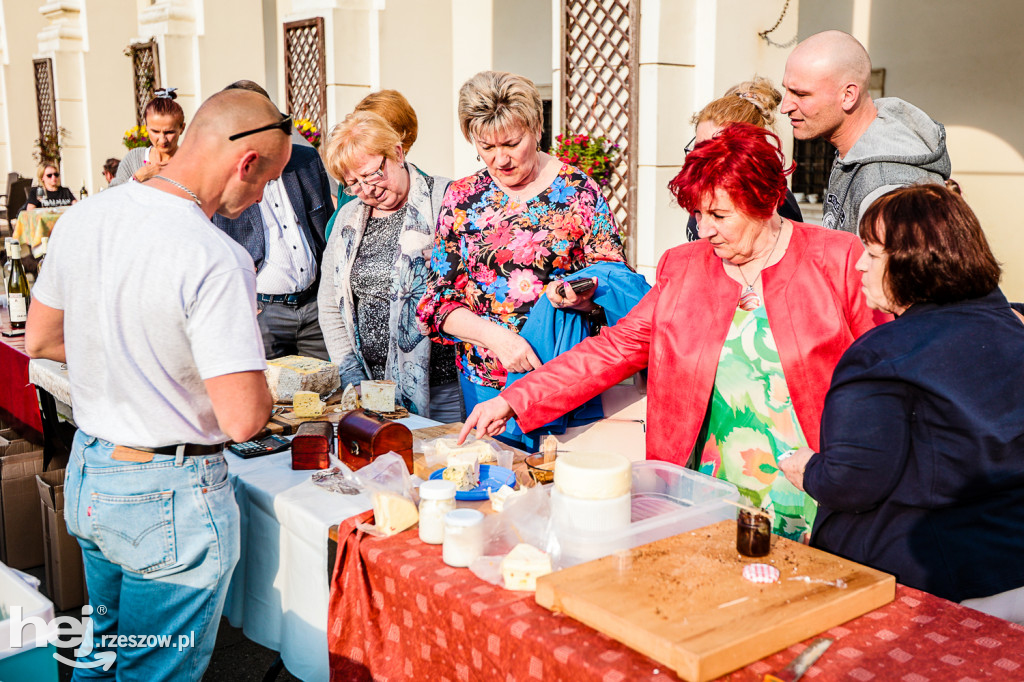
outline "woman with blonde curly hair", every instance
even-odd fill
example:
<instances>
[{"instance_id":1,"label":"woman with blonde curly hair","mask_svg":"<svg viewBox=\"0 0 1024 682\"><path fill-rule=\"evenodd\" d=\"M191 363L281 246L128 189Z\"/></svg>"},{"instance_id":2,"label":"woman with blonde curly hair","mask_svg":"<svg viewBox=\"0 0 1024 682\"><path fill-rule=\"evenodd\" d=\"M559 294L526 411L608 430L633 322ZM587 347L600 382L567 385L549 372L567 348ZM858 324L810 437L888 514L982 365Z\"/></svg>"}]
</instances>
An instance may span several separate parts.
<instances>
[{"instance_id":1,"label":"woman with blonde curly hair","mask_svg":"<svg viewBox=\"0 0 1024 682\"><path fill-rule=\"evenodd\" d=\"M684 150L687 155L696 144L706 141L730 123L747 123L773 131L776 113L783 96L768 79L756 75L753 80L744 82L732 87L720 98L712 101L692 117L691 122L695 127L695 134ZM803 219L797 200L791 191L787 190L784 203L778 207L781 217L802 223ZM691 215L687 224L687 241L698 240L696 218Z\"/></svg>"},{"instance_id":2,"label":"woman with blonde curly hair","mask_svg":"<svg viewBox=\"0 0 1024 682\"><path fill-rule=\"evenodd\" d=\"M494 397L505 385L508 374L532 371L542 364L537 353L520 333L532 309L550 285L548 296L554 306L584 316L598 310L592 292L575 298L567 288L565 296L555 293L555 285L568 275L600 261L624 261L617 222L595 182L580 170L563 162L539 149L543 121L542 102L534 84L527 78L506 72L484 71L470 78L460 89L458 109L460 125L466 140L473 144L485 168L452 184L446 195L436 233L431 265L436 276L420 306L420 318L438 344L456 344L460 378L467 412L478 402Z\"/></svg>"}]
</instances>

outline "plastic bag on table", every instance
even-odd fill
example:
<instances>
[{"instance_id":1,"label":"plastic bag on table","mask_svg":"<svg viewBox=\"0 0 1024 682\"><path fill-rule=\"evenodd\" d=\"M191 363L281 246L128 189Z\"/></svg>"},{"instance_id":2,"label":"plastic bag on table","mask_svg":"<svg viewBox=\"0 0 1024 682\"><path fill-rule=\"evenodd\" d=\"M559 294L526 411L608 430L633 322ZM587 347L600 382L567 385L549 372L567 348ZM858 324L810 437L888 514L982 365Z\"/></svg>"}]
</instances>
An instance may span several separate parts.
<instances>
[{"instance_id":1,"label":"plastic bag on table","mask_svg":"<svg viewBox=\"0 0 1024 682\"><path fill-rule=\"evenodd\" d=\"M536 486L508 499L501 514L487 515L484 520L484 555L474 561L469 568L478 577L492 584L504 586L500 567L502 559L518 544L525 543L547 553L554 564L561 554L556 537L552 530L550 500L549 491L541 486Z\"/></svg>"},{"instance_id":2,"label":"plastic bag on table","mask_svg":"<svg viewBox=\"0 0 1024 682\"><path fill-rule=\"evenodd\" d=\"M425 464L427 468L432 470L447 465L447 459L448 451L457 448L464 448L477 449L479 464L495 464L511 470L514 457L514 451L502 448L496 443L489 441L479 440L470 434L462 446L456 446L457 436L442 437L424 441L421 444Z\"/></svg>"},{"instance_id":3,"label":"plastic bag on table","mask_svg":"<svg viewBox=\"0 0 1024 682\"><path fill-rule=\"evenodd\" d=\"M346 494L361 492L369 495L374 511L375 525L357 524L358 529L375 536L393 535L414 525L418 520L418 496L403 458L394 452L390 452L376 458L370 463L356 472L346 471L336 468L326 472L318 472L313 475L314 483L323 488Z\"/></svg>"}]
</instances>

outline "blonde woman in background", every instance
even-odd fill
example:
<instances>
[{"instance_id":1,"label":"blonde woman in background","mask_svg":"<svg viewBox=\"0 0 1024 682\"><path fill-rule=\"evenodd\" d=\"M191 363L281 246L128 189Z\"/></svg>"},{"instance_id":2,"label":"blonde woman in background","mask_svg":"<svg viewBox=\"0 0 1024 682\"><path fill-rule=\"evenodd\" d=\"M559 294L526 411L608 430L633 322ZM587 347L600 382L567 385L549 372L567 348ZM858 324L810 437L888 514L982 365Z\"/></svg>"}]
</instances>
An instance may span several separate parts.
<instances>
[{"instance_id":1,"label":"blonde woman in background","mask_svg":"<svg viewBox=\"0 0 1024 682\"><path fill-rule=\"evenodd\" d=\"M736 122L748 123L773 131L776 113L783 97L769 79L755 76L753 80L741 83L731 88L720 98L712 101L691 118L691 123L696 126L695 135L684 150L687 155L694 146L709 139L727 125ZM779 206L780 217L803 223L803 218L797 201L792 191L788 190L783 204ZM698 240L696 218L690 215L686 230L688 242Z\"/></svg>"},{"instance_id":2,"label":"blonde woman in background","mask_svg":"<svg viewBox=\"0 0 1024 682\"><path fill-rule=\"evenodd\" d=\"M341 206L323 257L318 302L320 324L331 361L340 365L342 387L366 379L396 381L396 402L412 412L447 424L462 420L462 408L453 348L433 345L419 329L415 310L426 289L435 227L449 179L425 175L406 159L402 138L382 116L368 111L354 111L331 131L323 157L328 170L343 186L343 192L354 199Z\"/></svg>"}]
</instances>

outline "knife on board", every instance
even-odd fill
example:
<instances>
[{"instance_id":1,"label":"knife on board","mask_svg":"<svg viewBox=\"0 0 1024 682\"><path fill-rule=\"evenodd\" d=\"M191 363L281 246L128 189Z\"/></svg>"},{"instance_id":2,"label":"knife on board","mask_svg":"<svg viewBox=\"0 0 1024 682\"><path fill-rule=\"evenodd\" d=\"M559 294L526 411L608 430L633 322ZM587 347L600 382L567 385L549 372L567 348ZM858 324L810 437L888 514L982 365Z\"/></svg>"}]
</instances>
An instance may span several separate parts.
<instances>
[{"instance_id":1,"label":"knife on board","mask_svg":"<svg viewBox=\"0 0 1024 682\"><path fill-rule=\"evenodd\" d=\"M800 679L807 670L820 658L833 642L835 640L828 638L819 638L811 644L780 672L776 673L769 673L764 676L763 682L795 682Z\"/></svg>"}]
</instances>

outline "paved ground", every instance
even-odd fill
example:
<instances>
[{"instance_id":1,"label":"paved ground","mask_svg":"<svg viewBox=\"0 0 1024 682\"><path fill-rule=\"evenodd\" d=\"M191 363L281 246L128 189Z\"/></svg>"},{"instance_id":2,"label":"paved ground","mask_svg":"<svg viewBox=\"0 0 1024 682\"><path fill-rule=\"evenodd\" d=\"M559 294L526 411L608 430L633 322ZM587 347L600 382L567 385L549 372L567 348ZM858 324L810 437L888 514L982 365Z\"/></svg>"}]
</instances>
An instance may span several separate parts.
<instances>
[{"instance_id":1,"label":"paved ground","mask_svg":"<svg viewBox=\"0 0 1024 682\"><path fill-rule=\"evenodd\" d=\"M248 639L240 629L231 627L227 620L222 618L212 659L203 680L205 682L261 682L278 657L276 652L261 646ZM59 682L67 682L71 680L72 668L63 664L59 664ZM44 568L41 566L25 571L40 579L42 584L40 590L45 596ZM276 678L276 682L296 682L297 678L289 674L287 670L281 670ZM81 617L81 608L56 614L77 617ZM60 649L61 656L71 659L75 658L70 649Z\"/></svg>"}]
</instances>

